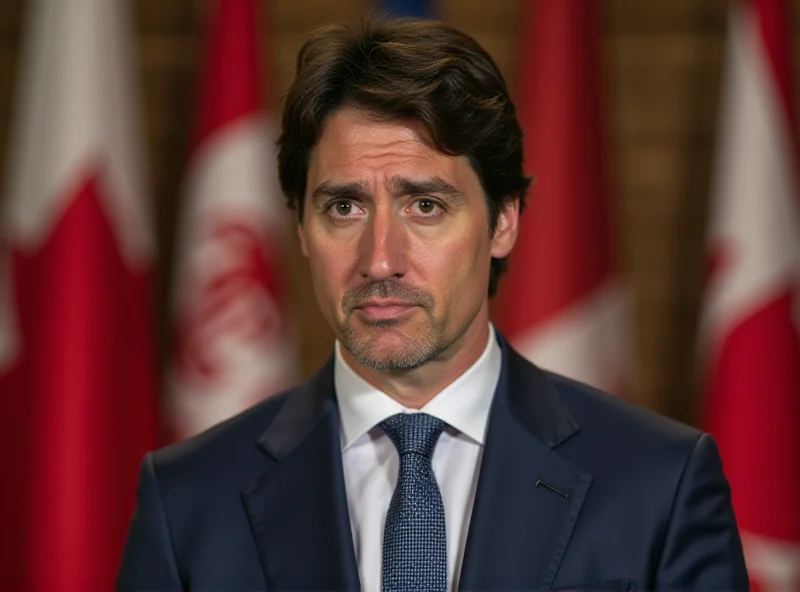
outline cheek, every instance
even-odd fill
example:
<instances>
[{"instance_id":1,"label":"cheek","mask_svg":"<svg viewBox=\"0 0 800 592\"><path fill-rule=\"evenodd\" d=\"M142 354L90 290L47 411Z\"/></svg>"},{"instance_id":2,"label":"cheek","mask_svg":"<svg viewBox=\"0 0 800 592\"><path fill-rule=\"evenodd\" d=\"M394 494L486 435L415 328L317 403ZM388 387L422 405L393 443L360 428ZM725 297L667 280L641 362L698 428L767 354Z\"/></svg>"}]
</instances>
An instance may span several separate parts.
<instances>
[{"instance_id":1,"label":"cheek","mask_svg":"<svg viewBox=\"0 0 800 592\"><path fill-rule=\"evenodd\" d=\"M488 235L483 241L477 233L465 233L461 235L450 234L446 240L441 240L434 244L426 244L415 250L418 254L417 265L423 275L429 279L434 289L444 301L457 308L473 308L476 301L481 302L486 295L485 287L488 283L490 252Z\"/></svg>"},{"instance_id":2,"label":"cheek","mask_svg":"<svg viewBox=\"0 0 800 592\"><path fill-rule=\"evenodd\" d=\"M351 267L348 249L335 242L319 241L307 236L307 246L309 255L310 269L315 293L321 308L325 310L336 310L346 289L349 276L349 271Z\"/></svg>"}]
</instances>

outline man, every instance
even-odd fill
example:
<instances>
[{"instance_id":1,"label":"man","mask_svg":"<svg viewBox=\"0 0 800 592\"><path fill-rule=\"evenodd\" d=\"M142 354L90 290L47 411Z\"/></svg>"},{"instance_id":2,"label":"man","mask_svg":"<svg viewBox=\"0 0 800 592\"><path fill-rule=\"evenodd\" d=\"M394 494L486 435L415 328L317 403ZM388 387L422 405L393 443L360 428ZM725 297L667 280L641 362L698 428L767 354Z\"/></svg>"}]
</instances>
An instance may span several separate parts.
<instances>
[{"instance_id":1,"label":"man","mask_svg":"<svg viewBox=\"0 0 800 592\"><path fill-rule=\"evenodd\" d=\"M488 302L515 241L529 180L522 173L522 134L501 75L488 55L470 38L441 23L373 19L356 29L334 25L314 33L299 54L296 79L285 100L279 158L281 185L296 211L301 248L309 261L316 298L338 341L330 362L304 385L263 403L193 439L146 456L142 468L138 502L118 581L122 590L456 590L608 589L613 590L746 590L747 578L727 484L711 437L534 366L515 353L489 323Z\"/></svg>"}]
</instances>

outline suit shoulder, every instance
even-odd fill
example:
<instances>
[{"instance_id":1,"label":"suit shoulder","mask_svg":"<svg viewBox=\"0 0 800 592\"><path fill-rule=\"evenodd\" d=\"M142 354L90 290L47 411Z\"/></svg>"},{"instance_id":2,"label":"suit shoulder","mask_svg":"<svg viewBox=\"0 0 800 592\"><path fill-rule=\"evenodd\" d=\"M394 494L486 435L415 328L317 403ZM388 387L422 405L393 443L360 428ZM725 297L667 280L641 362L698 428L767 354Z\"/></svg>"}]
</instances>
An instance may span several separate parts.
<instances>
[{"instance_id":1,"label":"suit shoulder","mask_svg":"<svg viewBox=\"0 0 800 592\"><path fill-rule=\"evenodd\" d=\"M687 467L704 441L713 442L710 436L697 429L586 385L548 372L547 378L580 428L558 447L558 453L575 465L593 475L595 487L612 491L618 496L629 496L635 491L630 507L640 506L641 511L650 504L661 504L661 515L667 515Z\"/></svg>"},{"instance_id":2,"label":"suit shoulder","mask_svg":"<svg viewBox=\"0 0 800 592\"><path fill-rule=\"evenodd\" d=\"M193 487L213 491L243 486L262 474L274 461L259 443L262 437L288 404L298 402L302 405L307 401L326 400L332 389L332 365L330 361L306 381L293 388L273 396L189 439L163 448L153 453L153 469L163 489L181 492L191 496Z\"/></svg>"},{"instance_id":3,"label":"suit shoulder","mask_svg":"<svg viewBox=\"0 0 800 592\"><path fill-rule=\"evenodd\" d=\"M586 437L603 441L604 446L614 446L624 450L633 447L646 451L671 449L676 452L681 451L688 455L704 433L693 427L647 409L640 405L609 394L601 390L554 373L545 372L547 379L564 401Z\"/></svg>"},{"instance_id":4,"label":"suit shoulder","mask_svg":"<svg viewBox=\"0 0 800 592\"><path fill-rule=\"evenodd\" d=\"M206 473L214 473L216 469L223 468L231 463L239 464L249 456L260 453L257 449L257 440L277 415L285 403L297 389L290 389L267 399L226 420L215 425L197 435L157 450L153 454L154 467L159 475L168 477L189 474L199 471Z\"/></svg>"}]
</instances>

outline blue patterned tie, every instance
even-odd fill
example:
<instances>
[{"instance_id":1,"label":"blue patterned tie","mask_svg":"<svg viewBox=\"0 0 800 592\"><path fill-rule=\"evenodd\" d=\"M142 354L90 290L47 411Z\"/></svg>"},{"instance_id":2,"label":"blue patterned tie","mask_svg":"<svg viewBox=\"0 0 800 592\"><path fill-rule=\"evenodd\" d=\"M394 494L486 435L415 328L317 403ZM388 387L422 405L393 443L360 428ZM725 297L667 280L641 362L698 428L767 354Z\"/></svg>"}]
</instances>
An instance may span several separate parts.
<instances>
[{"instance_id":1,"label":"blue patterned tie","mask_svg":"<svg viewBox=\"0 0 800 592\"><path fill-rule=\"evenodd\" d=\"M423 413L394 415L379 424L398 450L400 461L397 485L391 500L386 519L383 544L382 587L383 592L446 592L447 566L445 516L442 498L432 469L431 460L436 444L445 426L443 421Z\"/></svg>"}]
</instances>

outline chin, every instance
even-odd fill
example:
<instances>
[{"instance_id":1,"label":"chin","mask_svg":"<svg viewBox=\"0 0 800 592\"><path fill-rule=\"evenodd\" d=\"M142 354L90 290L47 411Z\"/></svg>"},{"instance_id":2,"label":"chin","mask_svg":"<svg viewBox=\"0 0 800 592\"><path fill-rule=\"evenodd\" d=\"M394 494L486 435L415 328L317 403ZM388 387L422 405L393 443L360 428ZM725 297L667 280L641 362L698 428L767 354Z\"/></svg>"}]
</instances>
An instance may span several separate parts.
<instances>
[{"instance_id":1,"label":"chin","mask_svg":"<svg viewBox=\"0 0 800 592\"><path fill-rule=\"evenodd\" d=\"M371 324L368 328L352 329L343 331L340 340L343 345L360 365L377 370L397 370L414 368L423 364L439 353L439 339L429 333L414 336L415 332L405 331L402 324L392 324L381 322L378 327Z\"/></svg>"},{"instance_id":2,"label":"chin","mask_svg":"<svg viewBox=\"0 0 800 592\"><path fill-rule=\"evenodd\" d=\"M351 351L351 354L358 364L369 369L383 371L388 371L409 370L420 366L428 361L430 357L407 349L403 350L396 349L392 350L385 349L380 351L366 350Z\"/></svg>"}]
</instances>

